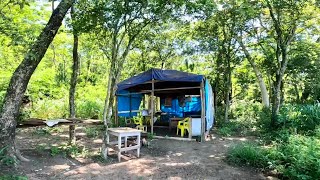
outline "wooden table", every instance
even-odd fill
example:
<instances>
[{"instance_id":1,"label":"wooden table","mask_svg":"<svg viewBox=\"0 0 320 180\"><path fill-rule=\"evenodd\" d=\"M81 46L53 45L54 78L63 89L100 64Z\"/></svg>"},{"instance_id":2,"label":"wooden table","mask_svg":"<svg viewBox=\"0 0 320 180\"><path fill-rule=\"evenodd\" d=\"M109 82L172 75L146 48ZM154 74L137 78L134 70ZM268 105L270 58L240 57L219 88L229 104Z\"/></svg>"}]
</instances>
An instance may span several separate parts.
<instances>
[{"instance_id":1,"label":"wooden table","mask_svg":"<svg viewBox=\"0 0 320 180\"><path fill-rule=\"evenodd\" d=\"M125 127L120 127L122 128L108 128L107 134L106 145L106 152L108 156L108 148L111 148L118 152L118 160L120 163L121 159L121 152L125 152L131 150L137 150L137 157L141 156L140 155L140 146L141 130ZM128 137L136 137L136 143L133 145L128 147ZM110 142L110 135L116 136L119 139L116 141Z\"/></svg>"},{"instance_id":2,"label":"wooden table","mask_svg":"<svg viewBox=\"0 0 320 180\"><path fill-rule=\"evenodd\" d=\"M169 128L171 131L172 127L177 127L178 122L186 118L170 118L169 121Z\"/></svg>"}]
</instances>

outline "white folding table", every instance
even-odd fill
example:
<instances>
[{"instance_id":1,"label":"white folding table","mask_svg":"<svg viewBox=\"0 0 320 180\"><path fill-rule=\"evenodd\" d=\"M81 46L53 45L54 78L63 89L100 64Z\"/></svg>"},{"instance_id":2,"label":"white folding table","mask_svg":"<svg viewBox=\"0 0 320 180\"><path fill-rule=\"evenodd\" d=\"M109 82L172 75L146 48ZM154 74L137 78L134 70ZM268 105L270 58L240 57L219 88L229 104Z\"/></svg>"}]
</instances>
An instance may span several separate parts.
<instances>
[{"instance_id":1,"label":"white folding table","mask_svg":"<svg viewBox=\"0 0 320 180\"><path fill-rule=\"evenodd\" d=\"M140 155L140 146L141 130L130 128L124 127L120 127L122 128L108 128L106 140L106 153L108 156L108 148L112 148L113 150L117 151L118 155L118 159L120 163L121 160L121 152L125 152L131 150L137 150L137 157L141 156ZM134 144L134 145L128 147L128 137L136 137L136 141ZM116 136L118 140L116 141L110 142L110 135Z\"/></svg>"}]
</instances>

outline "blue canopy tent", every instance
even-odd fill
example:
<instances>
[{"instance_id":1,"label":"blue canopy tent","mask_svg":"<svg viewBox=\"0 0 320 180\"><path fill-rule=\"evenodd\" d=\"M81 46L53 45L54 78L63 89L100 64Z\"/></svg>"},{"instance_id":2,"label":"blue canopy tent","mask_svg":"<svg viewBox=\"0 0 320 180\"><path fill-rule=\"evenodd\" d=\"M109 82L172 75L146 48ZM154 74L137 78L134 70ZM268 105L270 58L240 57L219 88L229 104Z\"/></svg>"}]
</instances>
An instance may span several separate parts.
<instances>
[{"instance_id":1,"label":"blue canopy tent","mask_svg":"<svg viewBox=\"0 0 320 180\"><path fill-rule=\"evenodd\" d=\"M199 125L195 131L199 130L202 137L203 135L212 128L214 120L213 95L211 86L206 78L202 75L198 75L190 73L173 70L150 69L150 70L144 72L127 79L117 84L117 90L116 94L117 98L117 113L116 117L120 116L125 117L131 117L136 116L138 112L140 112L139 108L144 94L148 94L152 97L160 97L160 103L161 111L167 113L172 114L176 117L181 117L195 115L199 115ZM151 117L155 117L154 98L151 98L151 102L150 113ZM167 97L171 97L171 102L169 106L165 104L165 100ZM151 123L151 133L153 133L153 123ZM181 97L183 97L184 101L180 101ZM186 97L188 97L188 101L186 101Z\"/></svg>"}]
</instances>

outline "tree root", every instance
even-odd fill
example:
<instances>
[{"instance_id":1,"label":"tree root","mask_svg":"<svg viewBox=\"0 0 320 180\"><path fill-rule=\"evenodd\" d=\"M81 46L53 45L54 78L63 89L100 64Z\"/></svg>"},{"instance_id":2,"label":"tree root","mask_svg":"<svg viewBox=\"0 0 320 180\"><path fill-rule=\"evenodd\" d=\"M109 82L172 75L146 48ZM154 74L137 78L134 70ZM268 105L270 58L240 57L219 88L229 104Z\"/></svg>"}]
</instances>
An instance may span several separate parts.
<instances>
[{"instance_id":1,"label":"tree root","mask_svg":"<svg viewBox=\"0 0 320 180\"><path fill-rule=\"evenodd\" d=\"M22 155L19 149L15 148L15 155L17 159L23 162L30 162L30 160L22 156Z\"/></svg>"}]
</instances>

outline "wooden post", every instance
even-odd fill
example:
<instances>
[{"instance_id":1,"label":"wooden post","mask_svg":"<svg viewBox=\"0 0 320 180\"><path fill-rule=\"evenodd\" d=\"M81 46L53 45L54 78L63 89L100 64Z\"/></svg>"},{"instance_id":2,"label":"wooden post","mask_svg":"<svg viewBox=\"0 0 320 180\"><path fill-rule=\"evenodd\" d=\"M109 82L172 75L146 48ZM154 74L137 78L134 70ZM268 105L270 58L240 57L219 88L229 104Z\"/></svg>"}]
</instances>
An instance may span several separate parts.
<instances>
[{"instance_id":1,"label":"wooden post","mask_svg":"<svg viewBox=\"0 0 320 180\"><path fill-rule=\"evenodd\" d=\"M192 117L189 117L189 132L188 132L189 134L188 138L191 139L192 139Z\"/></svg>"},{"instance_id":2,"label":"wooden post","mask_svg":"<svg viewBox=\"0 0 320 180\"><path fill-rule=\"evenodd\" d=\"M153 134L153 126L154 112L154 79L152 79L152 84L151 99L151 121L150 119L151 125L151 134Z\"/></svg>"},{"instance_id":3,"label":"wooden post","mask_svg":"<svg viewBox=\"0 0 320 180\"><path fill-rule=\"evenodd\" d=\"M201 84L200 90L201 106L201 142L203 142L205 138L205 105L204 90L204 81L202 81Z\"/></svg>"}]
</instances>

